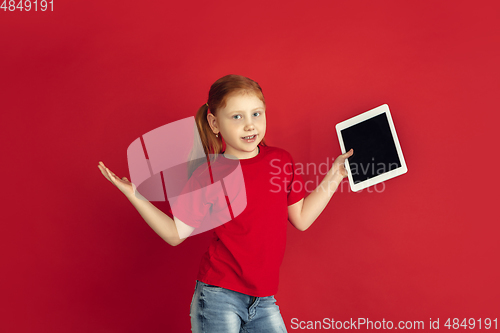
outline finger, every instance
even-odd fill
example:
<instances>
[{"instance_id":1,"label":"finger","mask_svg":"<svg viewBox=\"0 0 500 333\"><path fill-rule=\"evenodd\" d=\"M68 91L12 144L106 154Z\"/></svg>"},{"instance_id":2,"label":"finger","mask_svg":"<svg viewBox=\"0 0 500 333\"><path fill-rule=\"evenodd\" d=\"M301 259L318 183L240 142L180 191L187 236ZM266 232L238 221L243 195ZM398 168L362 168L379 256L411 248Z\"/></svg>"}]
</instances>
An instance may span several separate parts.
<instances>
[{"instance_id":1,"label":"finger","mask_svg":"<svg viewBox=\"0 0 500 333\"><path fill-rule=\"evenodd\" d=\"M107 168L106 167L106 171L109 177L109 179L114 185L115 181L114 183L114 178L112 174L111 175L111 171Z\"/></svg>"},{"instance_id":2,"label":"finger","mask_svg":"<svg viewBox=\"0 0 500 333\"><path fill-rule=\"evenodd\" d=\"M344 168L346 167L343 167L340 172L341 172L341 174L343 178L347 177L348 174L346 169Z\"/></svg>"},{"instance_id":3,"label":"finger","mask_svg":"<svg viewBox=\"0 0 500 333\"><path fill-rule=\"evenodd\" d=\"M353 155L353 149L350 149L349 151L342 155L345 157L346 158L347 158Z\"/></svg>"},{"instance_id":4,"label":"finger","mask_svg":"<svg viewBox=\"0 0 500 333\"><path fill-rule=\"evenodd\" d=\"M106 168L109 172L114 178L119 178L108 168Z\"/></svg>"},{"instance_id":5,"label":"finger","mask_svg":"<svg viewBox=\"0 0 500 333\"><path fill-rule=\"evenodd\" d=\"M109 176L106 170L106 169L99 165L98 167L104 177L108 180L110 180Z\"/></svg>"}]
</instances>

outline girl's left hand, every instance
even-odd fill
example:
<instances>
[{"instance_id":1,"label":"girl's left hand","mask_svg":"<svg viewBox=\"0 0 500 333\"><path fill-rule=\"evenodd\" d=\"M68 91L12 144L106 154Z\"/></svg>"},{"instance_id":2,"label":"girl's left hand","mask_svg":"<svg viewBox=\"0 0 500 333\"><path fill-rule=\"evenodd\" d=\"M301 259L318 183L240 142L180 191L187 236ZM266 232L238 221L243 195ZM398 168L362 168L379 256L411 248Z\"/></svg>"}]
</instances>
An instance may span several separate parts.
<instances>
[{"instance_id":1,"label":"girl's left hand","mask_svg":"<svg viewBox=\"0 0 500 333\"><path fill-rule=\"evenodd\" d=\"M333 163L331 171L334 176L337 175L341 177L341 179L345 178L348 174L346 169L345 168L345 160L353 155L353 149L350 149L349 151L344 154L338 156Z\"/></svg>"}]
</instances>

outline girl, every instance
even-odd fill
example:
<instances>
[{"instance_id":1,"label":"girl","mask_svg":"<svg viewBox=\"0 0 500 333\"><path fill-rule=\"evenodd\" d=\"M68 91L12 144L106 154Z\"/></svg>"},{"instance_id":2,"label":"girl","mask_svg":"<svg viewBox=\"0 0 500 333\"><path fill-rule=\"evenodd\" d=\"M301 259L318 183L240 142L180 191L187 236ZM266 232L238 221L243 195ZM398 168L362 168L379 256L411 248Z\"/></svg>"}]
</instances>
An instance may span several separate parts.
<instances>
[{"instance_id":1,"label":"girl","mask_svg":"<svg viewBox=\"0 0 500 333\"><path fill-rule=\"evenodd\" d=\"M266 105L260 86L251 79L236 75L227 75L218 80L211 86L207 102L197 111L196 122L206 156L213 155L212 167L229 159L237 159L243 173L247 207L230 221L215 228L213 240L201 262L191 306L191 324L193 332L286 332L286 328L273 295L277 292L279 267L282 261L285 249L287 221L300 230L306 230L322 212L340 183L347 174L343 162L353 154L352 150L338 157L317 189L304 198L304 183L300 175L296 172L292 158L285 150L267 146L264 141L266 130ZM201 220L210 213L210 209L197 208L188 214L171 218L147 201L136 198L133 186L126 177L120 179L100 162L98 166L104 176L122 191L153 230L169 244L175 246L179 244L199 225ZM191 179L187 182L195 182L206 169L195 165L190 169ZM213 207L214 203L207 197L202 207Z\"/></svg>"}]
</instances>

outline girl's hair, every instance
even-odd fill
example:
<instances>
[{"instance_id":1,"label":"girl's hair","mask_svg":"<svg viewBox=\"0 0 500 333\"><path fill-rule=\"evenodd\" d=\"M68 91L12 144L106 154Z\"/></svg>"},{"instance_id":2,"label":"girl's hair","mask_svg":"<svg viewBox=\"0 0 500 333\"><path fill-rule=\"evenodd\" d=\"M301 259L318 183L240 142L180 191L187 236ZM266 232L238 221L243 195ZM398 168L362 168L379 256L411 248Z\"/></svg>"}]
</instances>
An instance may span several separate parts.
<instances>
[{"instance_id":1,"label":"girl's hair","mask_svg":"<svg viewBox=\"0 0 500 333\"><path fill-rule=\"evenodd\" d=\"M218 154L222 153L223 145L221 136L217 137L212 131L207 120L207 115L209 110L215 117L219 109L226 107L227 98L231 95L242 93L255 94L265 105L265 101L262 90L258 83L244 76L230 74L219 79L210 87L207 103L202 105L196 114L195 119L203 148L208 159L209 155L211 160L216 159ZM189 176L191 176L192 172L204 161L189 164ZM261 145L266 146L264 138L262 138Z\"/></svg>"}]
</instances>

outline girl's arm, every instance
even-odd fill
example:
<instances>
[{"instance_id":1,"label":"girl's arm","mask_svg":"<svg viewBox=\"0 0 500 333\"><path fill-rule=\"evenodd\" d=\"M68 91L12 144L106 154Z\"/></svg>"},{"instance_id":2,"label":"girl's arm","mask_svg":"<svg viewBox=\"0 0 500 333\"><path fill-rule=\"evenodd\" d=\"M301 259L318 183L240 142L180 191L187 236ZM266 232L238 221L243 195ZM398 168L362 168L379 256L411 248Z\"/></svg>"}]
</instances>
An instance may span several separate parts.
<instances>
[{"instance_id":1,"label":"girl's arm","mask_svg":"<svg viewBox=\"0 0 500 333\"><path fill-rule=\"evenodd\" d=\"M135 186L125 177L119 178L100 162L98 166L103 175L119 189L122 191L143 218L154 231L164 240L170 245L175 246L184 241L187 236L195 229L185 224L176 218L172 219L144 198L137 192L135 190Z\"/></svg>"},{"instance_id":2,"label":"girl's arm","mask_svg":"<svg viewBox=\"0 0 500 333\"><path fill-rule=\"evenodd\" d=\"M292 205L288 206L288 213L290 222L299 230L303 231L310 227L312 224L324 209L337 189L340 183L347 175L344 164L345 160L353 154L353 149L344 154L337 157L332 166L332 167L318 187L305 198Z\"/></svg>"}]
</instances>

